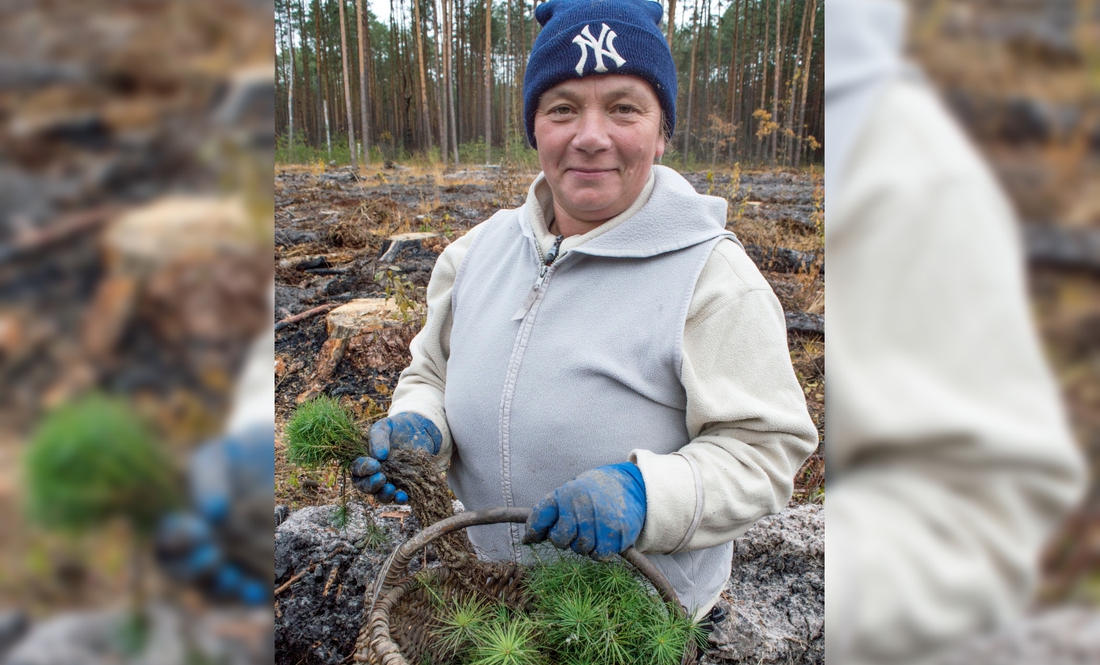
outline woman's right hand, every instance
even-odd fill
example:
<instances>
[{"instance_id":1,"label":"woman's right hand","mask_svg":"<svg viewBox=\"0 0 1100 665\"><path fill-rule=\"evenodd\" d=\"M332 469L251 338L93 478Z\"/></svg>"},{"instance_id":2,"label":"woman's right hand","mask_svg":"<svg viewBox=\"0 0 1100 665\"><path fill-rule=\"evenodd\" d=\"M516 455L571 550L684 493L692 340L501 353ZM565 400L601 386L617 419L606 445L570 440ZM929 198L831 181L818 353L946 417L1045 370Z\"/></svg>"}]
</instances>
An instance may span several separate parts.
<instances>
[{"instance_id":1,"label":"woman's right hand","mask_svg":"<svg viewBox=\"0 0 1100 665\"><path fill-rule=\"evenodd\" d=\"M437 454L442 444L442 435L434 423L420 414L408 412L396 414L378 421L371 427L369 439L369 455L358 458L351 465L352 482L359 491L376 495L380 501L403 503L408 502L406 493L395 488L381 471L381 461L388 459L391 449L422 450L431 455Z\"/></svg>"}]
</instances>

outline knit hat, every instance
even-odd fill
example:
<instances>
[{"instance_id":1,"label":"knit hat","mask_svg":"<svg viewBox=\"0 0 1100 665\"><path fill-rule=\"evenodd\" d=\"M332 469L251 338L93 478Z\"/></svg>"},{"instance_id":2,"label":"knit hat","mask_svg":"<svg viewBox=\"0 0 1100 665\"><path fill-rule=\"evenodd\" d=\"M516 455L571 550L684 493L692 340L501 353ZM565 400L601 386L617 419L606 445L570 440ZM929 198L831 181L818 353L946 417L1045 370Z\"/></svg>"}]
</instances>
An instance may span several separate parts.
<instances>
[{"instance_id":1,"label":"knit hat","mask_svg":"<svg viewBox=\"0 0 1100 665\"><path fill-rule=\"evenodd\" d=\"M660 3L650 0L550 0L536 7L535 17L543 27L535 42L528 62L524 79L524 116L528 140L535 148L534 120L540 97L544 92L563 81L596 74L620 74L636 76L648 81L660 102L669 135L675 126L675 102L677 94L677 81L675 67L668 45L659 28L664 11Z\"/></svg>"}]
</instances>

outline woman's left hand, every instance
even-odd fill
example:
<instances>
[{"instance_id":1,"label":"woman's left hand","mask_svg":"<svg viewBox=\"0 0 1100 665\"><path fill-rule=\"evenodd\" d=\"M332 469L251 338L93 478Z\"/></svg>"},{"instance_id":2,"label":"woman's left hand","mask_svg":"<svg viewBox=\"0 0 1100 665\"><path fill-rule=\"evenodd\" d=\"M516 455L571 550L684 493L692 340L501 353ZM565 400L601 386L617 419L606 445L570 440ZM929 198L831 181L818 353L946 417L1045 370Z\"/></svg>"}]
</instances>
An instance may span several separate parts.
<instances>
[{"instance_id":1,"label":"woman's left hand","mask_svg":"<svg viewBox=\"0 0 1100 665\"><path fill-rule=\"evenodd\" d=\"M585 472L556 490L536 505L527 521L527 529L523 539L526 544L549 539L559 549L571 548L574 552L600 560L606 560L632 546L637 539L644 523L646 511L645 485L640 471L635 464L628 462L604 466Z\"/></svg>"}]
</instances>

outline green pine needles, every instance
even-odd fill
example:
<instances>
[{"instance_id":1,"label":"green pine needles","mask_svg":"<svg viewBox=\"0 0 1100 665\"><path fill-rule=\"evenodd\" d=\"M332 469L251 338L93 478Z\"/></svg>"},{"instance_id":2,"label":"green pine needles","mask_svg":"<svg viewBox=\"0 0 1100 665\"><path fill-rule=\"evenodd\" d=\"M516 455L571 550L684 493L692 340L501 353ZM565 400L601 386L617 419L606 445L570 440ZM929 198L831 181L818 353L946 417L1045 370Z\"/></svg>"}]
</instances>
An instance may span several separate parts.
<instances>
[{"instance_id":1,"label":"green pine needles","mask_svg":"<svg viewBox=\"0 0 1100 665\"><path fill-rule=\"evenodd\" d=\"M540 665L547 662L536 646L535 625L528 620L516 619L511 621L505 620L491 622L479 633L471 651L470 665Z\"/></svg>"},{"instance_id":2,"label":"green pine needles","mask_svg":"<svg viewBox=\"0 0 1100 665\"><path fill-rule=\"evenodd\" d=\"M41 422L23 459L27 482L27 500L29 517L43 526L73 532L82 531L102 525L112 518L125 518L141 536L149 534L161 516L181 503L180 488L171 463L142 421L123 400L94 394L53 410Z\"/></svg>"},{"instance_id":3,"label":"green pine needles","mask_svg":"<svg viewBox=\"0 0 1100 665\"><path fill-rule=\"evenodd\" d=\"M336 399L328 396L319 396L300 405L286 425L284 431L288 460L296 465L308 468L316 468L326 463L335 461L342 467L346 468L357 458L364 454L360 429L353 414Z\"/></svg>"},{"instance_id":4,"label":"green pine needles","mask_svg":"<svg viewBox=\"0 0 1100 665\"><path fill-rule=\"evenodd\" d=\"M515 612L501 604L489 605L485 600L468 597L446 606L428 584L423 586L435 598L438 612L434 632L444 652L440 656L460 665L547 665L551 663L571 665L678 665L689 643L705 645L705 632L678 608L667 606L625 562L601 563L576 559L563 559L554 563L537 565L529 570L525 582L533 608L529 613Z\"/></svg>"}]
</instances>

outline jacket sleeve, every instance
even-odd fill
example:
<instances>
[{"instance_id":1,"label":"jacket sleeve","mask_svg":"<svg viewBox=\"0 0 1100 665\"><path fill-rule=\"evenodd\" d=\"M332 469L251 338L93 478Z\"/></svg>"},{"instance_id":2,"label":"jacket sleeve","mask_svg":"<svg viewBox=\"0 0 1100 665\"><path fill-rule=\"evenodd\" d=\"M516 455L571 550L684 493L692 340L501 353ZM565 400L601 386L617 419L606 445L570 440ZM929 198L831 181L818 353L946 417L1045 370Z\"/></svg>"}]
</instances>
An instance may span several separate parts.
<instances>
[{"instance_id":1,"label":"jacket sleeve","mask_svg":"<svg viewBox=\"0 0 1100 665\"><path fill-rule=\"evenodd\" d=\"M838 661L848 663L911 662L974 632L996 628L1022 609L1034 583L1041 546L1082 492L1084 473L1031 320L1021 252L1012 213L992 177L925 87L902 81L885 94L869 118L837 195L831 198L826 244L830 264L828 336L829 468L827 550L827 649Z\"/></svg>"},{"instance_id":2,"label":"jacket sleeve","mask_svg":"<svg viewBox=\"0 0 1100 665\"><path fill-rule=\"evenodd\" d=\"M434 266L426 293L427 315L424 326L410 343L411 363L401 374L393 394L389 414L412 412L426 417L438 427L443 439L437 458L441 466L447 466L453 447L444 407L444 392L446 384L452 322L451 293L461 263L480 228L480 224L446 247Z\"/></svg>"},{"instance_id":3,"label":"jacket sleeve","mask_svg":"<svg viewBox=\"0 0 1100 665\"><path fill-rule=\"evenodd\" d=\"M778 512L790 501L795 473L817 446L817 433L790 362L783 310L772 290L740 246L728 239L718 242L696 284L684 329L681 375L687 398L687 425L691 441L676 453L662 456L645 450L634 450L630 458L640 467L646 486L648 513L636 546L641 550L664 553L704 548L732 540L765 515Z\"/></svg>"}]
</instances>

